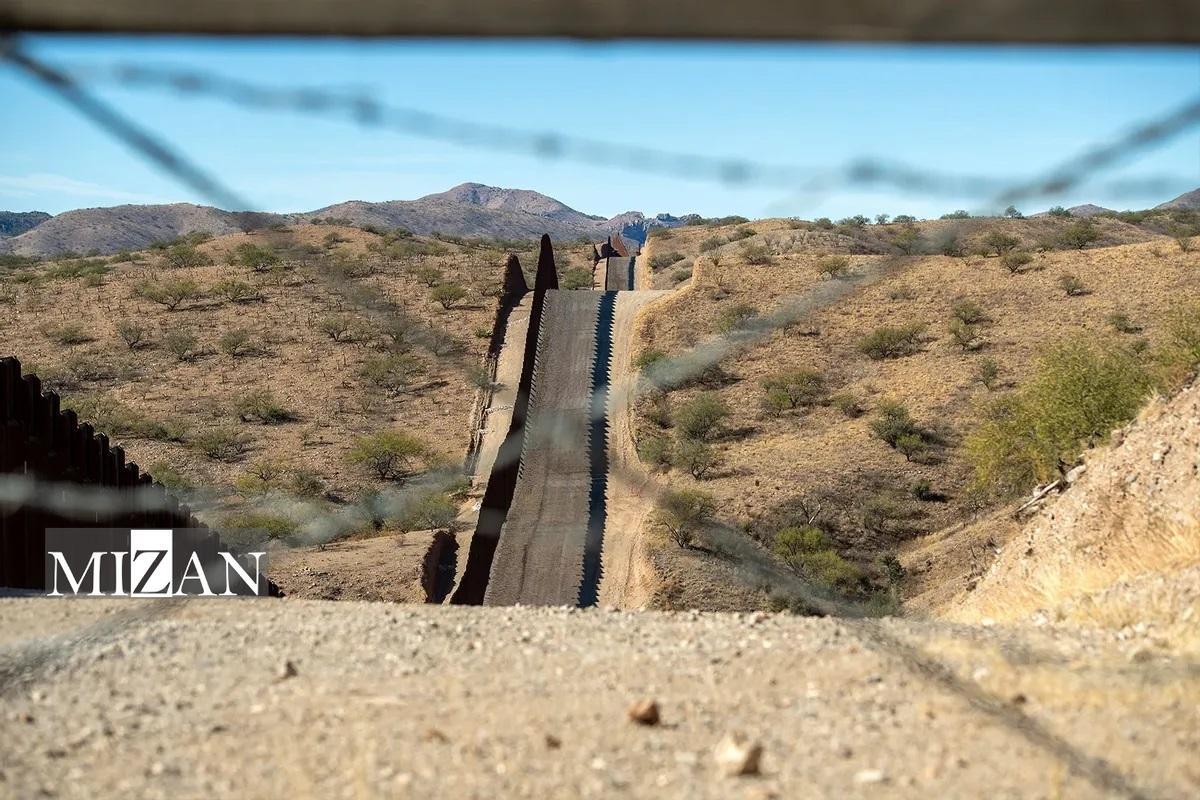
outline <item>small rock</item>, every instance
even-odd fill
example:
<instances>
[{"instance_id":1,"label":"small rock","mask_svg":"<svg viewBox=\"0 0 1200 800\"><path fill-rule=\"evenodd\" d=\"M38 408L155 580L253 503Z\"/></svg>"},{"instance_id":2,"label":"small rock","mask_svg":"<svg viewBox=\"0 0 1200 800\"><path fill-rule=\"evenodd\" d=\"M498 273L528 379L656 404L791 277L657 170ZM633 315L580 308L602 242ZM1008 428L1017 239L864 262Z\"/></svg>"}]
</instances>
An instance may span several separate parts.
<instances>
[{"instance_id":1,"label":"small rock","mask_svg":"<svg viewBox=\"0 0 1200 800\"><path fill-rule=\"evenodd\" d=\"M1067 472L1065 479L1068 484L1073 484L1086 472L1087 468L1086 464L1079 464Z\"/></svg>"},{"instance_id":2,"label":"small rock","mask_svg":"<svg viewBox=\"0 0 1200 800\"><path fill-rule=\"evenodd\" d=\"M730 777L756 775L760 773L760 764L762 752L762 746L758 742L750 740L742 735L730 733L726 735L718 744L714 752L714 757L723 775Z\"/></svg>"},{"instance_id":3,"label":"small rock","mask_svg":"<svg viewBox=\"0 0 1200 800\"><path fill-rule=\"evenodd\" d=\"M286 680L299 675L295 664L290 660L285 660L278 673L278 680Z\"/></svg>"},{"instance_id":4,"label":"small rock","mask_svg":"<svg viewBox=\"0 0 1200 800\"><path fill-rule=\"evenodd\" d=\"M545 734L544 739L544 744L547 749L554 750L561 748L562 744L561 739L554 735L550 734Z\"/></svg>"},{"instance_id":5,"label":"small rock","mask_svg":"<svg viewBox=\"0 0 1200 800\"><path fill-rule=\"evenodd\" d=\"M876 769L867 769L858 771L854 776L854 783L862 785L871 784L878 784L886 781L886 775L882 770Z\"/></svg>"},{"instance_id":6,"label":"small rock","mask_svg":"<svg viewBox=\"0 0 1200 800\"><path fill-rule=\"evenodd\" d=\"M659 724L660 720L660 712L658 704L653 699L646 699L635 702L628 710L627 713L630 719L639 724L647 726L654 726Z\"/></svg>"},{"instance_id":7,"label":"small rock","mask_svg":"<svg viewBox=\"0 0 1200 800\"><path fill-rule=\"evenodd\" d=\"M1011 703L1015 705L1023 705L1027 703L1027 698L1025 694L1018 692L1010 698Z\"/></svg>"},{"instance_id":8,"label":"small rock","mask_svg":"<svg viewBox=\"0 0 1200 800\"><path fill-rule=\"evenodd\" d=\"M450 740L445 733L436 728L428 728L422 735L422 740L427 742L438 743L446 743Z\"/></svg>"}]
</instances>

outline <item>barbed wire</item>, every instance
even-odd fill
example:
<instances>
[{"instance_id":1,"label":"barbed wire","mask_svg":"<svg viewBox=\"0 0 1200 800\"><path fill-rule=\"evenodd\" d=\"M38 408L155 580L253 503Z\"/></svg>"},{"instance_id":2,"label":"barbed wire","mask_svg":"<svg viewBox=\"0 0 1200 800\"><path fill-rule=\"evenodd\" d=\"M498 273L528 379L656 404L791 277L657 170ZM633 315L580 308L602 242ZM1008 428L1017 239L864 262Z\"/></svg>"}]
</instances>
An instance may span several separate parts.
<instances>
[{"instance_id":1,"label":"barbed wire","mask_svg":"<svg viewBox=\"0 0 1200 800\"><path fill-rule=\"evenodd\" d=\"M258 111L283 111L335 118L363 127L436 140L468 148L508 152L550 160L564 160L679 179L709 181L733 186L781 189L800 194L823 194L851 187L888 186L912 194L977 198L999 209L1010 203L1057 196L1139 151L1164 143L1200 123L1200 96L1060 164L1040 176L1016 183L1007 177L955 174L878 158L858 158L841 167L826 168L764 162L745 158L694 154L578 136L472 121L381 101L368 93L315 87L273 87L201 70L119 63L110 65L81 65L54 71L78 89L80 83L111 83L125 88L166 90L181 95L210 97ZM1122 179L1106 189L1112 193L1150 193L1181 185L1177 175ZM35 60L21 50L20 57L27 63Z\"/></svg>"}]
</instances>

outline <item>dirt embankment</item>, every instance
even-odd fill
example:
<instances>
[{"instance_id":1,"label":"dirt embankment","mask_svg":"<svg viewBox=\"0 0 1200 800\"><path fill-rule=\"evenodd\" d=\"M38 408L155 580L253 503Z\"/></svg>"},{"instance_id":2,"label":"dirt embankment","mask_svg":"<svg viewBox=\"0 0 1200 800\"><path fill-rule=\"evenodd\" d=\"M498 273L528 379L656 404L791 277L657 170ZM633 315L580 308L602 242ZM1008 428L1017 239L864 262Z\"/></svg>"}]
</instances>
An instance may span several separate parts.
<instances>
[{"instance_id":1,"label":"dirt embankment","mask_svg":"<svg viewBox=\"0 0 1200 800\"><path fill-rule=\"evenodd\" d=\"M1066 493L1050 503L1001 548L992 567L969 595L942 610L949 618L966 621L1022 619L1040 611L1055 619L1119 628L1140 624L1156 626L1174 644L1191 650L1200 647L1200 387L1194 384L1169 401L1154 400L1132 424L1116 434L1117 446L1093 450L1086 458L1086 471Z\"/></svg>"}]
</instances>

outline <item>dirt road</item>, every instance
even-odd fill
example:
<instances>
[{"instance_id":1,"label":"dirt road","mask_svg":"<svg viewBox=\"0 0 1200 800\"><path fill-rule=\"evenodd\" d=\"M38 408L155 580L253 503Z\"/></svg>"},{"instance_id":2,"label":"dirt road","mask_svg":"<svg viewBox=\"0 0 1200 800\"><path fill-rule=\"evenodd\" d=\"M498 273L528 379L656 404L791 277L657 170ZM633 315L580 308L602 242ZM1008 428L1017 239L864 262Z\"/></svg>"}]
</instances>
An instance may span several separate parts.
<instances>
[{"instance_id":1,"label":"dirt road","mask_svg":"<svg viewBox=\"0 0 1200 800\"><path fill-rule=\"evenodd\" d=\"M115 798L618 797L642 798L959 797L1195 797L1200 790L1196 709L1200 678L1196 665L1157 650L1152 632L1110 635L1028 628L970 628L895 620L860 622L786 616L444 607L282 600L210 601L67 601L40 598L0 600L1 795L7 797ZM761 776L722 777L712 751L722 738L736 730L763 745ZM662 724L648 728L629 721L625 709L643 697L660 703Z\"/></svg>"}]
</instances>

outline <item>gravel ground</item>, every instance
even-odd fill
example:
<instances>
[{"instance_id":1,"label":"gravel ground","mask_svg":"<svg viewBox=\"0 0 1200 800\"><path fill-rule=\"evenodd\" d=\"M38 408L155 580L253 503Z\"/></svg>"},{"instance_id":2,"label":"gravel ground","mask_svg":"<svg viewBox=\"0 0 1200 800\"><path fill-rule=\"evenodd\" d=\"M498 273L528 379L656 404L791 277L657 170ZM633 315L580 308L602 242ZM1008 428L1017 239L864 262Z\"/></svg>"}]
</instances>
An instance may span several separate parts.
<instances>
[{"instance_id":1,"label":"gravel ground","mask_svg":"<svg viewBox=\"0 0 1200 800\"><path fill-rule=\"evenodd\" d=\"M683 797L689 798L908 797L1195 797L1200 791L1199 665L1161 649L1152 630L1131 629L1114 634L1029 627L966 627L902 620L862 622L773 615L582 611L558 608L463 608L296 600L132 601L0 599L1 795L11 797L369 797L383 795L456 798ZM713 749L733 732L762 747L761 774L726 777ZM647 698L659 704L661 723L647 726L630 720L628 707ZM747 753L726 745L721 751L736 764Z\"/></svg>"}]
</instances>

